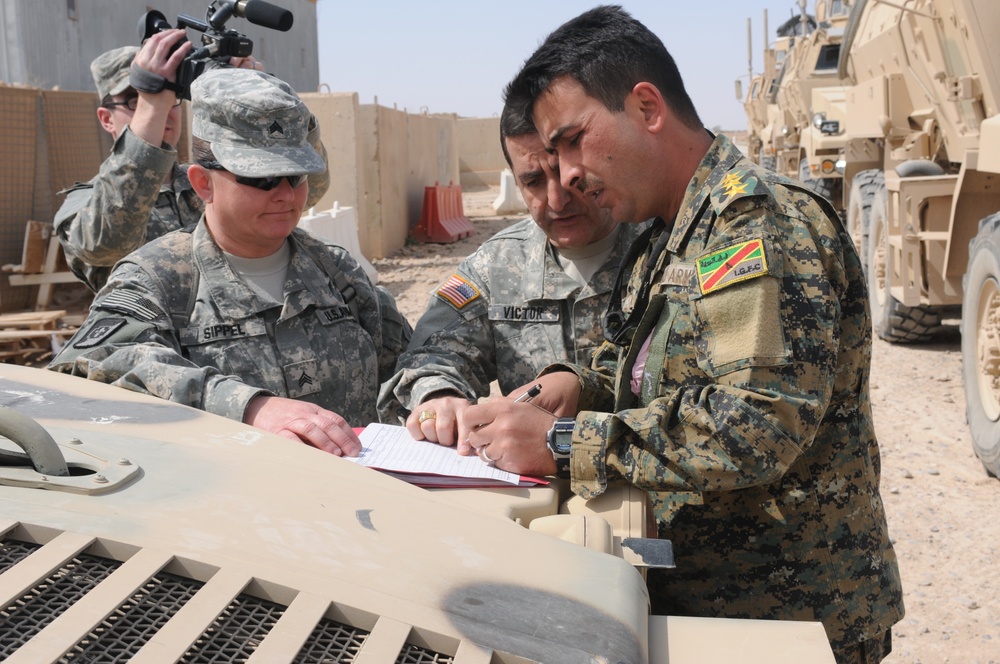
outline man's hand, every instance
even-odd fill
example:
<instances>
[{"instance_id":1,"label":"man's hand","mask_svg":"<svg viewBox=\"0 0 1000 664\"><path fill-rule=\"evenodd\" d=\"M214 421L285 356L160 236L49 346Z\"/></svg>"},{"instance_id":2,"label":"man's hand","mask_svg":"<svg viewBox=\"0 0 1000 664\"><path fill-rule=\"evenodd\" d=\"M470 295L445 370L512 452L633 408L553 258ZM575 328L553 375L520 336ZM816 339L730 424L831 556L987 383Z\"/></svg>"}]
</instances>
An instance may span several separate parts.
<instances>
[{"instance_id":1,"label":"man's hand","mask_svg":"<svg viewBox=\"0 0 1000 664\"><path fill-rule=\"evenodd\" d=\"M546 443L546 433L552 426L556 418L553 414L535 405L538 399L529 403L516 403L510 398L493 399L482 405L471 405L464 411L464 422L470 428L469 441L473 449L480 457L493 462L496 467L513 473L542 476L556 474L556 463Z\"/></svg>"},{"instance_id":2,"label":"man's hand","mask_svg":"<svg viewBox=\"0 0 1000 664\"><path fill-rule=\"evenodd\" d=\"M425 440L447 446L457 445L458 453L465 455L471 454L467 439L470 427L465 424L464 413L472 404L463 397L446 396L428 400L417 406L406 420L406 429L415 440ZM421 422L421 413L426 414Z\"/></svg>"},{"instance_id":3,"label":"man's hand","mask_svg":"<svg viewBox=\"0 0 1000 664\"><path fill-rule=\"evenodd\" d=\"M235 68L242 68L255 70L266 71L263 63L252 56L242 57L236 57L234 56L230 58L229 64Z\"/></svg>"},{"instance_id":4,"label":"man's hand","mask_svg":"<svg viewBox=\"0 0 1000 664\"><path fill-rule=\"evenodd\" d=\"M338 456L357 456L363 446L351 427L340 415L311 403L274 396L257 396L250 400L244 415L244 422L256 427L299 442L303 442Z\"/></svg>"},{"instance_id":5,"label":"man's hand","mask_svg":"<svg viewBox=\"0 0 1000 664\"><path fill-rule=\"evenodd\" d=\"M563 371L547 374L511 391L510 396L516 398L536 384L541 386L541 392L533 399L531 403L559 417L573 417L579 412L578 404L581 388L579 377L570 372Z\"/></svg>"},{"instance_id":6,"label":"man's hand","mask_svg":"<svg viewBox=\"0 0 1000 664\"><path fill-rule=\"evenodd\" d=\"M145 41L133 59L133 65L164 78L171 82L176 82L178 66L193 47L189 41L182 44L171 54L170 49L185 37L185 31L180 29L172 29L156 33ZM132 133L151 145L158 147L164 142L169 113L176 103L177 97L173 91L165 88L157 93L138 91L139 99L131 121L129 125Z\"/></svg>"}]
</instances>

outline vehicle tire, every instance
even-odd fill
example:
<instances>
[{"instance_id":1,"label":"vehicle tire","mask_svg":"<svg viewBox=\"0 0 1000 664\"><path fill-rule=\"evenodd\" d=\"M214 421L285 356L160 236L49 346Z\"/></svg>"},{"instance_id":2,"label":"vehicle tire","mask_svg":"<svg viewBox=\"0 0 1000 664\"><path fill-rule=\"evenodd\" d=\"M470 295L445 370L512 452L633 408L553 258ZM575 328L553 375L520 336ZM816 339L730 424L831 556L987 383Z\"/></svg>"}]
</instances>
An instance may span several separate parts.
<instances>
[{"instance_id":1,"label":"vehicle tire","mask_svg":"<svg viewBox=\"0 0 1000 664\"><path fill-rule=\"evenodd\" d=\"M860 256L863 269L867 275L868 263L868 238L872 203L877 189L884 188L884 172L875 169L858 172L852 180L846 213L846 228L853 240Z\"/></svg>"},{"instance_id":2,"label":"vehicle tire","mask_svg":"<svg viewBox=\"0 0 1000 664\"><path fill-rule=\"evenodd\" d=\"M940 312L924 307L911 307L903 305L891 295L890 288L891 283L888 260L889 244L887 209L888 192L883 184L874 192L869 220L867 279L873 330L880 338L893 343L917 343L929 341L942 329Z\"/></svg>"},{"instance_id":3,"label":"vehicle tire","mask_svg":"<svg viewBox=\"0 0 1000 664\"><path fill-rule=\"evenodd\" d=\"M963 283L964 289L961 322L961 341L964 385L968 420L975 452L989 473L994 476L1000 475L1000 213L996 213L980 221L978 235L970 242L969 260Z\"/></svg>"},{"instance_id":4,"label":"vehicle tire","mask_svg":"<svg viewBox=\"0 0 1000 664\"><path fill-rule=\"evenodd\" d=\"M838 191L838 186L843 181L839 178L811 178L808 161L802 158L799 163L799 180L806 186L824 197L832 203L834 207L839 209L840 205Z\"/></svg>"}]
</instances>

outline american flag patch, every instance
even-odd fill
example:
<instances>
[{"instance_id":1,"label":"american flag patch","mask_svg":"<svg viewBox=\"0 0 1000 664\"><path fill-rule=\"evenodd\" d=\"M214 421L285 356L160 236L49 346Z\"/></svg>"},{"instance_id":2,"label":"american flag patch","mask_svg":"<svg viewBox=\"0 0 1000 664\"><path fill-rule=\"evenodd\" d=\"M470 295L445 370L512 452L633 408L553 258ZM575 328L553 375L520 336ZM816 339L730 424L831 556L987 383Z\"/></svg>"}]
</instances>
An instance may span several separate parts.
<instances>
[{"instance_id":1,"label":"american flag patch","mask_svg":"<svg viewBox=\"0 0 1000 664\"><path fill-rule=\"evenodd\" d=\"M436 294L440 297L451 303L455 307L460 309L470 302L481 296L480 293L476 287L457 274L454 274L438 288Z\"/></svg>"},{"instance_id":2,"label":"american flag patch","mask_svg":"<svg viewBox=\"0 0 1000 664\"><path fill-rule=\"evenodd\" d=\"M160 307L154 302L142 295L133 291L119 290L114 290L102 299L98 304L98 308L108 310L127 315L142 321L151 321L164 315Z\"/></svg>"}]
</instances>

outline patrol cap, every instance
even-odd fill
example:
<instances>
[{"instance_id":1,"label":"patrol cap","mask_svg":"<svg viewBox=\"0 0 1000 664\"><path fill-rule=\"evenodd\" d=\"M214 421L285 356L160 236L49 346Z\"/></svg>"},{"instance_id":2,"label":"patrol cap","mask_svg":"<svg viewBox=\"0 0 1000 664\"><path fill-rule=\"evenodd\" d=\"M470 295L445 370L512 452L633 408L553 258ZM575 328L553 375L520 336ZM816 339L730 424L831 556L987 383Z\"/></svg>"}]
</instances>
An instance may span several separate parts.
<instances>
[{"instance_id":1,"label":"patrol cap","mask_svg":"<svg viewBox=\"0 0 1000 664\"><path fill-rule=\"evenodd\" d=\"M90 67L99 95L102 100L106 97L122 93L130 86L129 77L131 63L139 49L137 46L125 46L105 52L92 61Z\"/></svg>"},{"instance_id":2,"label":"patrol cap","mask_svg":"<svg viewBox=\"0 0 1000 664\"><path fill-rule=\"evenodd\" d=\"M264 72L239 68L215 68L204 73L191 84L193 118L191 134L210 143L217 161L229 172L245 177L262 177L321 173L327 168L320 154L307 142L308 128L311 115L306 106L287 83Z\"/></svg>"}]
</instances>

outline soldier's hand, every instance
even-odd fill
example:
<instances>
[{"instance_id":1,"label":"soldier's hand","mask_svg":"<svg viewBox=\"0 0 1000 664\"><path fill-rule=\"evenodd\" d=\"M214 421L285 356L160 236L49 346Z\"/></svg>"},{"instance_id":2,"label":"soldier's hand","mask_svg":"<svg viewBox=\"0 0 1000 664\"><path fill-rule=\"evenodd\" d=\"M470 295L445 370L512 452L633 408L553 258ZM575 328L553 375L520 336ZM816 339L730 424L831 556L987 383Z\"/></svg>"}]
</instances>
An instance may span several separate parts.
<instances>
[{"instance_id":1,"label":"soldier's hand","mask_svg":"<svg viewBox=\"0 0 1000 664\"><path fill-rule=\"evenodd\" d=\"M406 420L406 429L415 440L425 440L447 446L458 445L459 453L468 455L470 446L465 442L469 429L464 423L464 411L473 404L463 397L446 396L428 400L416 407Z\"/></svg>"},{"instance_id":2,"label":"soldier's hand","mask_svg":"<svg viewBox=\"0 0 1000 664\"><path fill-rule=\"evenodd\" d=\"M510 398L516 398L536 384L541 386L541 392L533 399L531 403L559 417L573 417L577 414L579 409L578 405L581 388L579 376L570 372L561 371L544 375L535 379L524 385L511 391Z\"/></svg>"},{"instance_id":3,"label":"soldier's hand","mask_svg":"<svg viewBox=\"0 0 1000 664\"><path fill-rule=\"evenodd\" d=\"M234 57L236 56L230 58L229 64L235 68L242 68L255 70L266 71L263 63L252 56L242 57Z\"/></svg>"},{"instance_id":4,"label":"soldier's hand","mask_svg":"<svg viewBox=\"0 0 1000 664\"><path fill-rule=\"evenodd\" d=\"M249 402L244 417L244 422L251 425L298 442L303 442L338 456L357 456L363 446L350 425L340 415L311 403L274 396L256 396Z\"/></svg>"},{"instance_id":5,"label":"soldier's hand","mask_svg":"<svg viewBox=\"0 0 1000 664\"><path fill-rule=\"evenodd\" d=\"M171 49L187 36L183 29L171 29L156 33L148 38L142 45L133 60L133 65L152 73L158 75L171 82L176 82L178 69L185 56L194 48L191 42L185 42L171 53ZM161 94L173 97L173 93L166 89L159 93L152 94L140 92L140 97L146 99L145 95L152 97Z\"/></svg>"},{"instance_id":6,"label":"soldier's hand","mask_svg":"<svg viewBox=\"0 0 1000 664\"><path fill-rule=\"evenodd\" d=\"M555 461L546 443L546 433L552 426L556 418L553 414L535 405L536 400L529 403L515 403L509 398L499 398L467 408L464 414L465 423L471 428L468 438L474 452L500 469L520 474L537 475L553 475L556 471Z\"/></svg>"}]
</instances>

